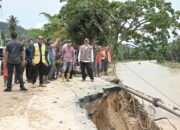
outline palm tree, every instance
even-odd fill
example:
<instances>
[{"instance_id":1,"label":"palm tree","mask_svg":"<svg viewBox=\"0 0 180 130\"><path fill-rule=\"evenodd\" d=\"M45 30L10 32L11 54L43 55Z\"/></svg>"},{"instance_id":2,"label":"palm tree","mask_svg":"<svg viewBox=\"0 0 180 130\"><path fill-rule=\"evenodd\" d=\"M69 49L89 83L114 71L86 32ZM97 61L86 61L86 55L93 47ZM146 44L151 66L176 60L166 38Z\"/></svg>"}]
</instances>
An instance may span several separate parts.
<instances>
[{"instance_id":1,"label":"palm tree","mask_svg":"<svg viewBox=\"0 0 180 130\"><path fill-rule=\"evenodd\" d=\"M68 1L66 0L59 0L60 3Z\"/></svg>"},{"instance_id":2,"label":"palm tree","mask_svg":"<svg viewBox=\"0 0 180 130\"><path fill-rule=\"evenodd\" d=\"M18 18L12 15L8 17L10 18L8 20L7 18L8 24L8 28L11 33L14 32L16 32L17 26L17 25L19 22L20 21L16 19Z\"/></svg>"}]
</instances>

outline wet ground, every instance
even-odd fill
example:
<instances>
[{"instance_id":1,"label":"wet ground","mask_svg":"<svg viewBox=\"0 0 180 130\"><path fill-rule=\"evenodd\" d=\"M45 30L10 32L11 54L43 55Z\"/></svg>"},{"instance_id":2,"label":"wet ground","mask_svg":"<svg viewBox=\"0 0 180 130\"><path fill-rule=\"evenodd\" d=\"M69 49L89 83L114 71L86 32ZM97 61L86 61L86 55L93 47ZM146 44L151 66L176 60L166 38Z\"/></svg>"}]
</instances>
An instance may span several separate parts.
<instances>
[{"instance_id":1,"label":"wet ground","mask_svg":"<svg viewBox=\"0 0 180 130\"><path fill-rule=\"evenodd\" d=\"M138 62L134 62L120 63L116 65L117 76L121 79L122 83L126 85L142 92L148 95L152 96L156 98L160 98L164 101L167 106L171 108L175 106L177 107L180 106L180 69L162 66L158 64L154 61L136 61ZM168 117L171 122L175 125L178 130L180 130L180 119L173 115L159 108L155 108L155 118L164 117ZM163 120L156 122L166 130L172 130L174 129L167 120ZM149 104L147 104L147 108L149 111L153 111L153 106Z\"/></svg>"}]
</instances>

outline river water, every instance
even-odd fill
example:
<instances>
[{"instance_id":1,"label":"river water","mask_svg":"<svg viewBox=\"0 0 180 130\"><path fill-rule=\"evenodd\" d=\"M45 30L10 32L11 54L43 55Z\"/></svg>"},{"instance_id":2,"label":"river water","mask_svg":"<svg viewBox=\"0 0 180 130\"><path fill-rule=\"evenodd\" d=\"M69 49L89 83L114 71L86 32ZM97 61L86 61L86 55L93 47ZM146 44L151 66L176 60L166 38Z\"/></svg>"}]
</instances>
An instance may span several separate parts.
<instances>
[{"instance_id":1,"label":"river water","mask_svg":"<svg viewBox=\"0 0 180 130\"><path fill-rule=\"evenodd\" d=\"M167 106L171 108L180 106L180 69L163 66L158 64L154 61L138 61L134 62L130 62L122 63L117 64L116 69L117 75L122 82L122 83L126 85L142 92L146 94L156 98L160 98ZM165 117L169 117L168 118L173 125L178 129L176 130L180 130L180 118L177 117L165 111L160 108L157 108L153 107L153 105L146 103L147 109L148 110L152 113L154 112L152 108L155 108L155 118ZM174 130L174 129L167 120L161 120L156 122L165 130ZM179 112L180 114L180 111L176 111Z\"/></svg>"}]
</instances>

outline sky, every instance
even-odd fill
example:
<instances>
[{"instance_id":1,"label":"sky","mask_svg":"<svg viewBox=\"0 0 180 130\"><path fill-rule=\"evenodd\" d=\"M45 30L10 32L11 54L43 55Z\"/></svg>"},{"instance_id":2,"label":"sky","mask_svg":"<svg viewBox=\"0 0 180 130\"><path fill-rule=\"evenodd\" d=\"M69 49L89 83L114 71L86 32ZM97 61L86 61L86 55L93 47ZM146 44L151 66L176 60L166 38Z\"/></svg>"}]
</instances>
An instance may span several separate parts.
<instances>
[{"instance_id":1,"label":"sky","mask_svg":"<svg viewBox=\"0 0 180 130\"><path fill-rule=\"evenodd\" d=\"M39 14L42 12L46 12L52 15L56 14L58 13L60 9L65 3L60 3L59 0L2 0L1 5L2 3L2 8L0 11L0 21L2 21L6 22L9 16L12 15L13 15L18 18L19 22L20 23L18 24L27 29L34 28L41 28L44 24L48 22L46 18L42 15ZM180 10L180 7L179 0L166 0L171 2L174 9L175 8L176 10Z\"/></svg>"},{"instance_id":2,"label":"sky","mask_svg":"<svg viewBox=\"0 0 180 130\"><path fill-rule=\"evenodd\" d=\"M46 12L52 15L57 14L62 6L63 4L64 3L60 3L59 0L2 0L2 8L0 11L0 21L2 21L6 22L8 18L10 15L14 15L19 21L19 25L27 29L32 28L38 28L42 27L44 23L47 23L47 19L42 15L39 14L42 12Z\"/></svg>"}]
</instances>

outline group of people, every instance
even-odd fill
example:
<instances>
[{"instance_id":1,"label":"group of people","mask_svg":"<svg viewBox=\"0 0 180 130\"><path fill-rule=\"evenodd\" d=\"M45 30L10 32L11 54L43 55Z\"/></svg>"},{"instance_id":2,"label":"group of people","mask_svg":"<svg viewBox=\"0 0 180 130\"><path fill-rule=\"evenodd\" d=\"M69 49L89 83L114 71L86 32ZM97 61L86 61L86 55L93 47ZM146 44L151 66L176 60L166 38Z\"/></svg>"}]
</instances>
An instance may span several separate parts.
<instances>
[{"instance_id":1,"label":"group of people","mask_svg":"<svg viewBox=\"0 0 180 130\"><path fill-rule=\"evenodd\" d=\"M99 77L102 72L104 74L102 75L107 75L108 70L109 66L110 63L111 65L112 59L112 52L109 48L109 46L108 46L104 48L100 47L102 46L98 46L96 47L95 45L94 49L95 55L94 60L95 58L94 67L94 74L98 76Z\"/></svg>"},{"instance_id":2,"label":"group of people","mask_svg":"<svg viewBox=\"0 0 180 130\"><path fill-rule=\"evenodd\" d=\"M31 83L33 88L37 87L36 82L39 76L39 87L46 87L45 83L46 84L53 80L58 79L60 76L62 81L70 81L70 78L72 78L72 73L75 69L75 64L80 64L80 72L82 76L82 81L85 81L88 75L93 83L95 74L99 76L100 72L104 71L105 76L107 74L108 64L111 62L112 53L107 46L104 50L99 45L98 47L90 45L90 40L86 37L83 45L81 45L75 50L73 46L71 40L65 41L63 45L60 38L53 42L51 38L48 38L45 43L43 37L39 35L35 43L32 39L28 40L27 46L24 39L17 40L17 33L11 33L11 40L7 44L4 50L3 68L4 82L6 89L3 91L8 92L12 92L12 85L13 73L15 76L15 83L19 83L21 91L29 91L24 85L25 81L24 83L23 76L24 70L26 70L26 74L27 82Z\"/></svg>"}]
</instances>

